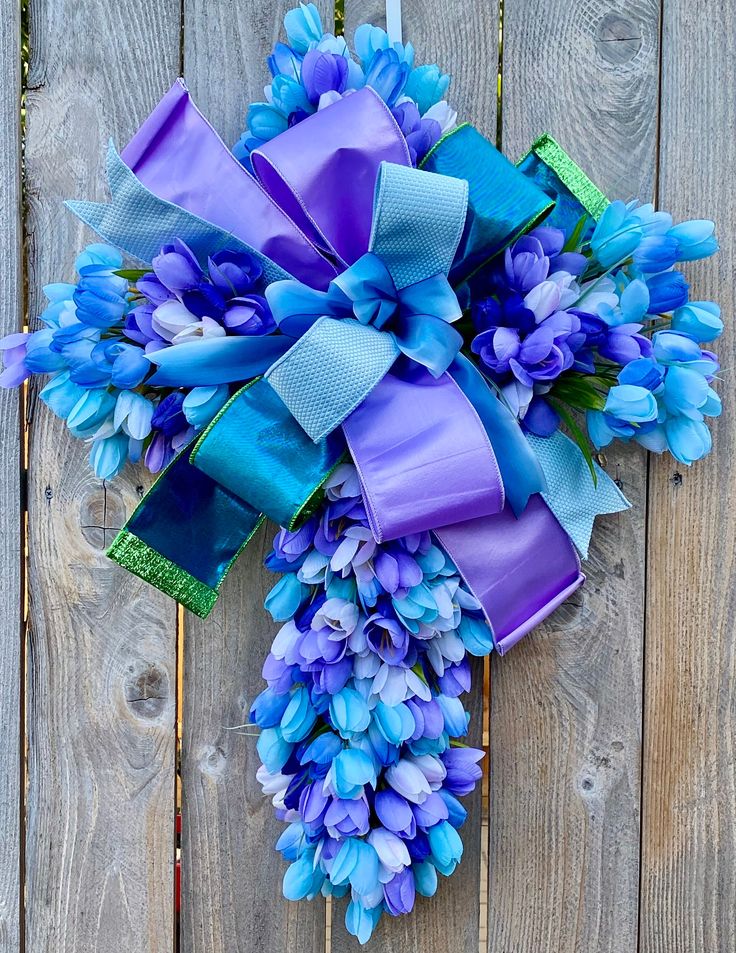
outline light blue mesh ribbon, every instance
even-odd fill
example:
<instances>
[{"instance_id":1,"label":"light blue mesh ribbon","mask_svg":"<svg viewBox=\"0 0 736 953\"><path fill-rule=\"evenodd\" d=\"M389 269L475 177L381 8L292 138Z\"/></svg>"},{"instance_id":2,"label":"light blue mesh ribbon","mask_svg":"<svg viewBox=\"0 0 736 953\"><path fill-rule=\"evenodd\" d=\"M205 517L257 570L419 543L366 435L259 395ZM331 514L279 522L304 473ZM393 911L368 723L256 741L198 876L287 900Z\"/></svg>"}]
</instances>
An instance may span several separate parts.
<instances>
[{"instance_id":1,"label":"light blue mesh ribbon","mask_svg":"<svg viewBox=\"0 0 736 953\"><path fill-rule=\"evenodd\" d=\"M448 326L462 312L446 277L462 234L467 206L467 185L466 181L383 162L381 166L375 192L373 222L369 253L333 282L327 293L315 292L294 281L269 289L269 300L278 321L281 303L288 296L292 306L313 307L315 317L324 308L324 316L311 325L294 347L266 372L266 378L304 430L316 441L337 428L383 378L401 351L429 367L436 376L448 368L461 344L461 337ZM398 300L403 327L396 332L384 332L374 314L382 310L381 294L397 296L385 302L387 310ZM374 316L361 323L361 300Z\"/></svg>"}]
</instances>

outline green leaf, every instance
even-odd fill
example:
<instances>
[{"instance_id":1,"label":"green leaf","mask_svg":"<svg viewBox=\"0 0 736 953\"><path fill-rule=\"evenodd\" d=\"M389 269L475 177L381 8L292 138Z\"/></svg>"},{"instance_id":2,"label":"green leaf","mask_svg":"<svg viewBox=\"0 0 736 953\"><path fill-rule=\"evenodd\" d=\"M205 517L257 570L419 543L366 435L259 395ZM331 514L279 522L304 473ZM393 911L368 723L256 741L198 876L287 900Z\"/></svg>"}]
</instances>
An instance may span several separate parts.
<instances>
[{"instance_id":1,"label":"green leaf","mask_svg":"<svg viewBox=\"0 0 736 953\"><path fill-rule=\"evenodd\" d=\"M570 236L566 242L562 250L564 252L576 251L580 244L582 236L589 220L587 213L580 218Z\"/></svg>"},{"instance_id":2,"label":"green leaf","mask_svg":"<svg viewBox=\"0 0 736 953\"><path fill-rule=\"evenodd\" d=\"M605 397L598 384L606 384L593 376L587 377L560 377L551 391L551 396L558 398L577 410L603 410L605 405Z\"/></svg>"},{"instance_id":3,"label":"green leaf","mask_svg":"<svg viewBox=\"0 0 736 953\"><path fill-rule=\"evenodd\" d=\"M550 399L550 403L563 421L570 432L572 439L580 449L585 459L592 477L594 487L597 487L597 475L595 470L592 452L592 446L587 436L578 425L573 416L566 407L556 400Z\"/></svg>"},{"instance_id":4,"label":"green leaf","mask_svg":"<svg viewBox=\"0 0 736 953\"><path fill-rule=\"evenodd\" d=\"M149 273L151 269L122 269L114 272L114 274L131 282L136 282L145 275Z\"/></svg>"}]
</instances>

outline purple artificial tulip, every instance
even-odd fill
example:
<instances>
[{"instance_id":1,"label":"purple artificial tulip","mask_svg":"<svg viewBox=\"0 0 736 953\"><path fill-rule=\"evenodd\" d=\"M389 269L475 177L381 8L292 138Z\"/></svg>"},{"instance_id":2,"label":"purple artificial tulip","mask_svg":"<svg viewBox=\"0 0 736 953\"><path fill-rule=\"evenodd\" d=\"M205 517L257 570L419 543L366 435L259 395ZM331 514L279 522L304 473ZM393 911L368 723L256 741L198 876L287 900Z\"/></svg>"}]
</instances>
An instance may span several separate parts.
<instances>
[{"instance_id":1,"label":"purple artificial tulip","mask_svg":"<svg viewBox=\"0 0 736 953\"><path fill-rule=\"evenodd\" d=\"M313 106L318 105L321 96L325 93L335 91L341 94L346 89L348 77L348 62L344 56L314 49L307 52L302 63L301 72L301 81L310 102Z\"/></svg>"},{"instance_id":2,"label":"purple artificial tulip","mask_svg":"<svg viewBox=\"0 0 736 953\"><path fill-rule=\"evenodd\" d=\"M392 665L398 665L405 659L409 646L409 632L394 618L384 616L380 612L376 612L366 620L364 631L368 646L384 661Z\"/></svg>"},{"instance_id":3,"label":"purple artificial tulip","mask_svg":"<svg viewBox=\"0 0 736 953\"><path fill-rule=\"evenodd\" d=\"M374 808L377 816L385 828L403 838L410 839L416 835L416 822L410 806L406 799L392 789L386 789L376 793Z\"/></svg>"},{"instance_id":4,"label":"purple artificial tulip","mask_svg":"<svg viewBox=\"0 0 736 953\"><path fill-rule=\"evenodd\" d=\"M396 874L383 886L385 906L390 915L395 916L406 914L412 911L415 902L416 892L414 877L410 867L408 867Z\"/></svg>"},{"instance_id":5,"label":"purple artificial tulip","mask_svg":"<svg viewBox=\"0 0 736 953\"><path fill-rule=\"evenodd\" d=\"M367 835L370 828L368 805L364 795L354 800L349 799L333 798L331 803L326 812L324 822L328 832L333 838L339 839L350 837Z\"/></svg>"},{"instance_id":6,"label":"purple artificial tulip","mask_svg":"<svg viewBox=\"0 0 736 953\"><path fill-rule=\"evenodd\" d=\"M464 796L472 792L476 784L482 776L482 769L478 763L484 756L483 750L461 747L451 747L440 755L447 772L443 783L446 790L455 795Z\"/></svg>"}]
</instances>

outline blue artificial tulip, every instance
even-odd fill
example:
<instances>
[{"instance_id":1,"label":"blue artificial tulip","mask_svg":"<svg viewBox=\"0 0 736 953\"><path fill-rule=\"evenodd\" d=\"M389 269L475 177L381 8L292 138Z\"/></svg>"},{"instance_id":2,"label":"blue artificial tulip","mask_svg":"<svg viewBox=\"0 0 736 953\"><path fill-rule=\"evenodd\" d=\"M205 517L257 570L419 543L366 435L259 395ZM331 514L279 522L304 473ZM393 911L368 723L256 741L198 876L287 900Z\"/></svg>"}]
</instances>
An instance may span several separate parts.
<instances>
[{"instance_id":1,"label":"blue artificial tulip","mask_svg":"<svg viewBox=\"0 0 736 953\"><path fill-rule=\"evenodd\" d=\"M26 344L26 352L24 360L25 366L30 373L53 373L67 368L67 363L64 357L52 348L54 332L49 328L45 328L31 334L28 338Z\"/></svg>"},{"instance_id":2,"label":"blue artificial tulip","mask_svg":"<svg viewBox=\"0 0 736 953\"><path fill-rule=\"evenodd\" d=\"M280 75L289 77L298 81L301 61L302 57L294 50L287 45L281 42L277 42L274 46L272 52L267 58L267 64L274 79Z\"/></svg>"},{"instance_id":3,"label":"blue artificial tulip","mask_svg":"<svg viewBox=\"0 0 736 953\"><path fill-rule=\"evenodd\" d=\"M633 254L633 262L637 269L646 274L653 274L665 271L673 266L678 259L679 246L677 240L670 235L651 235L643 237Z\"/></svg>"},{"instance_id":4,"label":"blue artificial tulip","mask_svg":"<svg viewBox=\"0 0 736 953\"><path fill-rule=\"evenodd\" d=\"M329 705L330 720L341 736L346 739L359 732L365 731L370 724L371 714L366 701L360 693L354 689L345 687L340 691L333 695Z\"/></svg>"},{"instance_id":5,"label":"blue artificial tulip","mask_svg":"<svg viewBox=\"0 0 736 953\"><path fill-rule=\"evenodd\" d=\"M376 783L376 770L372 758L365 752L356 748L349 748L341 750L335 758L332 765L333 786L337 796L341 798L356 798L362 794L364 785Z\"/></svg>"},{"instance_id":6,"label":"blue artificial tulip","mask_svg":"<svg viewBox=\"0 0 736 953\"><path fill-rule=\"evenodd\" d=\"M127 461L128 455L129 439L123 434L119 433L105 438L100 438L93 441L90 453L90 463L97 477L104 480L111 479L121 471Z\"/></svg>"},{"instance_id":7,"label":"blue artificial tulip","mask_svg":"<svg viewBox=\"0 0 736 953\"><path fill-rule=\"evenodd\" d=\"M416 892L425 897L431 897L436 893L438 882L436 869L431 862L426 861L421 863L413 863L412 868L415 882Z\"/></svg>"},{"instance_id":8,"label":"blue artificial tulip","mask_svg":"<svg viewBox=\"0 0 736 953\"><path fill-rule=\"evenodd\" d=\"M367 908L362 905L359 900L351 900L347 905L345 917L346 930L352 935L356 937L361 945L365 945L369 940L381 916L382 908L380 903L377 907Z\"/></svg>"},{"instance_id":9,"label":"blue artificial tulip","mask_svg":"<svg viewBox=\"0 0 736 953\"><path fill-rule=\"evenodd\" d=\"M638 219L631 215L625 203L619 200L608 204L596 226L591 239L591 248L596 259L605 268L609 268L631 255L638 246L643 236L643 230Z\"/></svg>"},{"instance_id":10,"label":"blue artificial tulip","mask_svg":"<svg viewBox=\"0 0 736 953\"><path fill-rule=\"evenodd\" d=\"M306 836L303 824L298 821L289 824L281 834L276 843L275 849L280 852L282 856L285 860L294 861L298 859L306 845Z\"/></svg>"},{"instance_id":11,"label":"blue artificial tulip","mask_svg":"<svg viewBox=\"0 0 736 953\"><path fill-rule=\"evenodd\" d=\"M702 420L702 413L700 409L707 401L711 390L705 377L696 371L689 368L674 365L668 368L665 376L663 394L663 403L670 415L681 415L697 420Z\"/></svg>"},{"instance_id":12,"label":"blue artificial tulip","mask_svg":"<svg viewBox=\"0 0 736 953\"><path fill-rule=\"evenodd\" d=\"M54 375L40 392L39 397L59 418L66 419L73 408L85 392L84 388L70 380L69 371Z\"/></svg>"},{"instance_id":13,"label":"blue artificial tulip","mask_svg":"<svg viewBox=\"0 0 736 953\"><path fill-rule=\"evenodd\" d=\"M290 700L289 693L278 694L268 687L254 699L250 712L250 718L261 728L270 728L278 726Z\"/></svg>"},{"instance_id":14,"label":"blue artificial tulip","mask_svg":"<svg viewBox=\"0 0 736 953\"><path fill-rule=\"evenodd\" d=\"M399 55L395 49L391 48L376 51L365 71L365 85L373 88L389 107L393 106L404 91L410 72L410 67Z\"/></svg>"},{"instance_id":15,"label":"blue artificial tulip","mask_svg":"<svg viewBox=\"0 0 736 953\"><path fill-rule=\"evenodd\" d=\"M187 421L197 432L208 426L227 401L229 397L229 388L224 384L216 386L203 386L193 387L185 397L182 406L182 410Z\"/></svg>"},{"instance_id":16,"label":"blue artificial tulip","mask_svg":"<svg viewBox=\"0 0 736 953\"><path fill-rule=\"evenodd\" d=\"M320 15L316 6L312 3L300 3L299 7L288 11L284 18L284 26L289 44L297 53L304 55L312 46L320 41L324 33Z\"/></svg>"},{"instance_id":17,"label":"blue artificial tulip","mask_svg":"<svg viewBox=\"0 0 736 953\"><path fill-rule=\"evenodd\" d=\"M283 737L288 742L294 743L302 740L308 736L317 718L317 714L311 703L309 690L303 685L297 687L293 692L281 720L280 726Z\"/></svg>"},{"instance_id":18,"label":"blue artificial tulip","mask_svg":"<svg viewBox=\"0 0 736 953\"><path fill-rule=\"evenodd\" d=\"M670 271L647 278L647 284L650 296L649 313L655 315L668 313L682 306L687 302L689 287L683 275L676 271Z\"/></svg>"},{"instance_id":19,"label":"blue artificial tulip","mask_svg":"<svg viewBox=\"0 0 736 953\"><path fill-rule=\"evenodd\" d=\"M461 859L463 852L463 847L461 839L454 827L448 821L442 821L429 829L427 833L431 850L431 860L439 872L446 876L450 876Z\"/></svg>"},{"instance_id":20,"label":"blue artificial tulip","mask_svg":"<svg viewBox=\"0 0 736 953\"><path fill-rule=\"evenodd\" d=\"M697 420L693 420L683 416L679 416L666 419L664 426L668 449L677 460L685 465L689 465L705 456L710 452L712 445L710 431L704 422Z\"/></svg>"},{"instance_id":21,"label":"blue artificial tulip","mask_svg":"<svg viewBox=\"0 0 736 953\"><path fill-rule=\"evenodd\" d=\"M145 355L143 349L135 346L130 345L121 347L120 351L112 364L110 379L112 386L122 389L132 389L138 386L152 370L151 364Z\"/></svg>"},{"instance_id":22,"label":"blue artificial tulip","mask_svg":"<svg viewBox=\"0 0 736 953\"><path fill-rule=\"evenodd\" d=\"M92 266L112 270L120 269L123 264L123 257L119 250L113 246L103 243L91 243L77 257L75 261L75 270L81 274L84 269ZM51 288L69 288L73 291L74 286L62 285L57 286L52 285L43 290Z\"/></svg>"},{"instance_id":23,"label":"blue artificial tulip","mask_svg":"<svg viewBox=\"0 0 736 953\"><path fill-rule=\"evenodd\" d=\"M402 703L390 707L380 700L373 710L373 718L380 733L391 745L399 745L412 736L416 727L415 722L410 710Z\"/></svg>"},{"instance_id":24,"label":"blue artificial tulip","mask_svg":"<svg viewBox=\"0 0 736 953\"><path fill-rule=\"evenodd\" d=\"M713 340L721 334L724 326L720 316L720 307L714 302L704 301L702 302L690 302L676 309L673 316L672 325L674 331L685 333L699 343L705 343Z\"/></svg>"},{"instance_id":25,"label":"blue artificial tulip","mask_svg":"<svg viewBox=\"0 0 736 953\"><path fill-rule=\"evenodd\" d=\"M650 391L643 387L627 384L621 384L612 386L608 393L604 409L606 413L623 421L631 423L642 423L655 420L657 416L657 405L655 397Z\"/></svg>"},{"instance_id":26,"label":"blue artificial tulip","mask_svg":"<svg viewBox=\"0 0 736 953\"><path fill-rule=\"evenodd\" d=\"M452 698L440 693L436 699L444 717L445 730L452 737L459 737L466 734L468 725L469 715L465 710L461 701L456 697Z\"/></svg>"},{"instance_id":27,"label":"blue artificial tulip","mask_svg":"<svg viewBox=\"0 0 736 953\"><path fill-rule=\"evenodd\" d=\"M324 875L319 868L314 866L314 851L308 851L288 867L283 879L283 894L286 899L293 900L311 899L318 893L324 879Z\"/></svg>"},{"instance_id":28,"label":"blue artificial tulip","mask_svg":"<svg viewBox=\"0 0 736 953\"><path fill-rule=\"evenodd\" d=\"M470 655L483 658L493 650L493 639L491 629L486 620L463 614L458 629L458 633L463 642L466 650Z\"/></svg>"},{"instance_id":29,"label":"blue artificial tulip","mask_svg":"<svg viewBox=\"0 0 736 953\"><path fill-rule=\"evenodd\" d=\"M67 425L75 437L85 438L93 435L114 413L116 402L116 398L106 390L100 388L85 391L69 413L67 417Z\"/></svg>"},{"instance_id":30,"label":"blue artificial tulip","mask_svg":"<svg viewBox=\"0 0 736 953\"><path fill-rule=\"evenodd\" d=\"M448 822L455 828L461 827L467 818L467 811L460 801L452 794L444 789L440 789L439 793L448 808Z\"/></svg>"},{"instance_id":31,"label":"blue artificial tulip","mask_svg":"<svg viewBox=\"0 0 736 953\"><path fill-rule=\"evenodd\" d=\"M413 70L409 76L403 93L416 102L420 115L424 115L431 107L445 98L450 82L450 77L442 73L436 65L424 65Z\"/></svg>"},{"instance_id":32,"label":"blue artificial tulip","mask_svg":"<svg viewBox=\"0 0 736 953\"><path fill-rule=\"evenodd\" d=\"M274 105L283 113L288 116L293 113L300 112L310 113L314 111L314 107L319 101L319 93L316 97L315 102L311 102L306 89L297 78L282 74L275 76L271 88ZM309 61L306 66L309 67Z\"/></svg>"},{"instance_id":33,"label":"blue artificial tulip","mask_svg":"<svg viewBox=\"0 0 736 953\"><path fill-rule=\"evenodd\" d=\"M657 391L664 379L664 369L654 360L650 358L640 358L629 363L623 367L618 376L618 383L639 386L653 392Z\"/></svg>"},{"instance_id":34,"label":"blue artificial tulip","mask_svg":"<svg viewBox=\"0 0 736 953\"><path fill-rule=\"evenodd\" d=\"M101 274L96 266L89 266L80 270L81 277L74 294L77 318L86 325L104 330L120 323L129 309L127 280L103 271Z\"/></svg>"},{"instance_id":35,"label":"blue artificial tulip","mask_svg":"<svg viewBox=\"0 0 736 953\"><path fill-rule=\"evenodd\" d=\"M677 261L691 261L708 257L718 251L719 245L714 235L715 227L714 222L707 220L691 220L676 225L669 229L668 236L676 240L678 248Z\"/></svg>"},{"instance_id":36,"label":"blue artificial tulip","mask_svg":"<svg viewBox=\"0 0 736 953\"><path fill-rule=\"evenodd\" d=\"M309 587L300 582L296 574L286 572L271 590L264 601L264 606L274 621L286 621L294 617L302 603L309 594Z\"/></svg>"},{"instance_id":37,"label":"blue artificial tulip","mask_svg":"<svg viewBox=\"0 0 736 953\"><path fill-rule=\"evenodd\" d=\"M289 759L294 746L284 739L282 732L278 727L261 730L256 746L262 763L271 774L278 774Z\"/></svg>"},{"instance_id":38,"label":"blue artificial tulip","mask_svg":"<svg viewBox=\"0 0 736 953\"><path fill-rule=\"evenodd\" d=\"M376 52L390 48L394 49L402 62L406 62L411 69L414 59L414 50L411 44L390 43L388 35L384 29L365 23L357 27L354 34L353 45L356 54L364 67L368 67Z\"/></svg>"},{"instance_id":39,"label":"blue artificial tulip","mask_svg":"<svg viewBox=\"0 0 736 953\"><path fill-rule=\"evenodd\" d=\"M248 127L252 136L261 142L267 142L288 129L288 118L274 106L268 103L254 103L249 106L247 116Z\"/></svg>"},{"instance_id":40,"label":"blue artificial tulip","mask_svg":"<svg viewBox=\"0 0 736 953\"><path fill-rule=\"evenodd\" d=\"M342 749L343 745L338 735L328 731L318 735L306 748L300 758L300 764L306 764L311 761L317 765L330 765Z\"/></svg>"}]
</instances>

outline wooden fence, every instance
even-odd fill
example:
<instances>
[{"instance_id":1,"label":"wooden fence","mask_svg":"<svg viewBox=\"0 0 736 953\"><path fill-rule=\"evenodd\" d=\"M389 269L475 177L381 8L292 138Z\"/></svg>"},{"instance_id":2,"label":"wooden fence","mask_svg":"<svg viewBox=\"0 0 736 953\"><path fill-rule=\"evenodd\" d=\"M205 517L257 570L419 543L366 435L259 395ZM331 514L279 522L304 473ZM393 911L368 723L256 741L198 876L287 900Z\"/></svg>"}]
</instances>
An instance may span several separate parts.
<instances>
[{"instance_id":1,"label":"wooden fence","mask_svg":"<svg viewBox=\"0 0 736 953\"><path fill-rule=\"evenodd\" d=\"M246 551L208 622L177 614L175 604L104 559L103 551L149 482L142 473L103 485L89 474L85 450L41 404L33 386L24 398L0 394L2 586L0 590L0 952L5 953L169 953L234 953L357 949L344 929L342 903L289 904L281 899L282 860L271 850L279 828L256 783L255 738L234 731L260 684L260 666L274 631L261 606L270 581L260 567L269 534ZM732 953L736 947L736 850L734 564L734 335L729 329L720 343L727 410L715 428L715 454L691 471L633 448L608 454L608 467L635 505L633 512L599 521L585 589L490 670L490 696L476 671L474 737L489 747L491 775L471 801L463 865L413 916L381 924L371 948L388 953ZM503 57L499 59L499 0L404 0L404 31L422 56L453 73L453 104L515 158L544 130L550 131L610 196L653 198L680 217L707 215L716 219L723 250L716 260L689 269L699 297L719 299L729 325L734 309L736 0L554 0L503 0ZM22 83L19 0L3 0L0 27L0 321L5 333L36 322L44 283L70 276L74 253L89 237L60 203L67 197L103 198L103 154L108 135L124 144L177 74L184 73L196 101L229 142L267 79L264 62L289 3L258 0L28 0L29 71ZM376 0L345 0L345 30L384 12ZM175 914L176 862L181 854L181 916ZM179 846L175 831L178 803L184 820Z\"/></svg>"}]
</instances>

